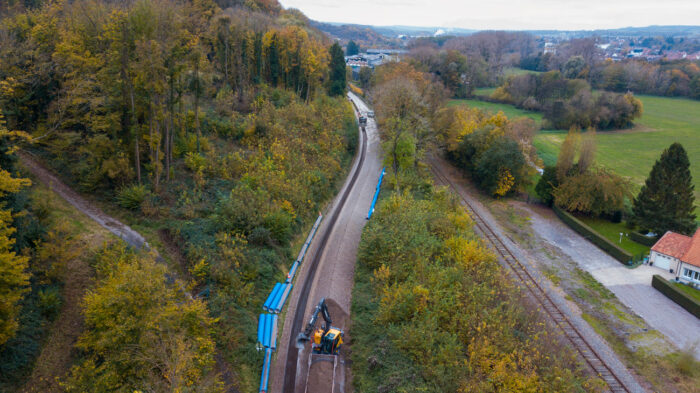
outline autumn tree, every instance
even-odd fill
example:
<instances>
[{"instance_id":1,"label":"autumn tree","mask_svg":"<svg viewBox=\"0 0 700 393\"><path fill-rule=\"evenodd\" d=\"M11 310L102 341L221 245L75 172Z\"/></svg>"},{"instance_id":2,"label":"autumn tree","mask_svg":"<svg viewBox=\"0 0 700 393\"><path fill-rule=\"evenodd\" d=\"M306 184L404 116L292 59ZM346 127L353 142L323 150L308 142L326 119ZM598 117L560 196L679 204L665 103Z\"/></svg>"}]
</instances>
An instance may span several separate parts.
<instances>
[{"instance_id":1,"label":"autumn tree","mask_svg":"<svg viewBox=\"0 0 700 393\"><path fill-rule=\"evenodd\" d=\"M64 387L70 392L91 392L108 391L130 393L136 390L168 391L219 392L222 388L213 370L214 360L214 342L211 337L211 330L214 322L209 316L205 305L201 301L188 299L179 291L177 286L169 286L164 279L165 268L155 262L151 256L134 254L123 246L110 246L97 255L96 267L99 280L97 286L85 296L85 318L86 330L80 337L77 345L86 355L80 364L74 367Z\"/></svg>"},{"instance_id":2,"label":"autumn tree","mask_svg":"<svg viewBox=\"0 0 700 393\"><path fill-rule=\"evenodd\" d=\"M660 159L656 161L648 177L634 201L633 207L634 221L643 228L650 230L660 236L667 231L673 231L690 235L695 231L696 224L694 187L690 170L690 164L687 153L681 144L675 143L662 152Z\"/></svg>"},{"instance_id":3,"label":"autumn tree","mask_svg":"<svg viewBox=\"0 0 700 393\"><path fill-rule=\"evenodd\" d=\"M631 198L631 183L626 179L605 168L595 168L582 173L577 173L562 180L552 193L554 197L555 204L571 212L575 212L597 216L604 215L611 215L624 209L625 200Z\"/></svg>"},{"instance_id":4,"label":"autumn tree","mask_svg":"<svg viewBox=\"0 0 700 393\"><path fill-rule=\"evenodd\" d=\"M12 235L18 230L14 227L13 212L5 206L8 195L18 193L22 188L31 185L30 179L14 177L10 171L14 169L8 166L9 156L15 153L17 140L27 138L26 134L19 132L12 132L7 129L0 111L0 142L2 150L0 154L1 158L0 177L0 225L0 346L15 335L18 325L17 317L20 311L19 302L28 290L29 280L28 266L29 258L25 256L17 254L13 247L15 240Z\"/></svg>"},{"instance_id":5,"label":"autumn tree","mask_svg":"<svg viewBox=\"0 0 700 393\"><path fill-rule=\"evenodd\" d=\"M557 179L561 182L567 177L574 166L574 162L580 137L579 129L573 128L569 130L569 131L565 139L560 148L557 160L556 167Z\"/></svg>"}]
</instances>

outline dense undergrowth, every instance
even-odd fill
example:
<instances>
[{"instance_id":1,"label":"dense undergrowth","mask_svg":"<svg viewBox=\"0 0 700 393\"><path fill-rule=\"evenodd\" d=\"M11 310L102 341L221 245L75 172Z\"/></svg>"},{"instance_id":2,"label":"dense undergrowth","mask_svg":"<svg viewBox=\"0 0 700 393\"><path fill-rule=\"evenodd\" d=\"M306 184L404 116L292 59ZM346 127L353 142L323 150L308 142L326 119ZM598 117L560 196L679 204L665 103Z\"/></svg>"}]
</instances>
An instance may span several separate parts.
<instances>
[{"instance_id":1,"label":"dense undergrowth","mask_svg":"<svg viewBox=\"0 0 700 393\"><path fill-rule=\"evenodd\" d=\"M506 280L504 271L473 232L471 219L445 190L437 190L423 198L395 194L383 200L363 233L353 294L352 355L354 384L358 391L400 392L417 391L440 392L553 391L567 392L598 391L599 383L584 376L572 352L557 341L520 296L519 290Z\"/></svg>"}]
</instances>

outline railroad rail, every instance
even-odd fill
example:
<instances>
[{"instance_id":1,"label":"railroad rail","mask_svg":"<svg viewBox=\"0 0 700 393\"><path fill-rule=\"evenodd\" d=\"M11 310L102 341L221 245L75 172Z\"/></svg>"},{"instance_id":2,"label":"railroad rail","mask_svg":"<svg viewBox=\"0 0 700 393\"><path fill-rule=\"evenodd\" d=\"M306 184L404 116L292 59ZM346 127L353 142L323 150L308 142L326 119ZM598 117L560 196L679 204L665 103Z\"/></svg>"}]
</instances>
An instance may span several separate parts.
<instances>
[{"instance_id":1,"label":"railroad rail","mask_svg":"<svg viewBox=\"0 0 700 393\"><path fill-rule=\"evenodd\" d=\"M606 382L611 392L615 393L622 392L631 393L631 390L626 387L618 377L581 333L556 304L544 289L530 273L522 263L517 259L491 227L479 214L469 201L459 191L452 181L445 176L436 165L432 165L432 171L440 182L452 188L463 202L465 207L470 214L478 229L489 242L503 260L511 269L515 276L528 290L534 299L561 330L579 354L585 361L594 373Z\"/></svg>"},{"instance_id":2,"label":"railroad rail","mask_svg":"<svg viewBox=\"0 0 700 393\"><path fill-rule=\"evenodd\" d=\"M293 320L291 331L290 339L288 343L283 384L282 388L284 393L294 393L296 388L296 380L299 351L296 346L296 333L301 331L303 326L308 297L319 263L334 227L349 195L353 189L364 163L367 149L367 144L368 140L365 127L361 127L360 138L360 144L361 148L359 155L357 166L355 166L349 182L347 186L344 190L336 207L331 215L326 228L320 239L319 245L315 252L309 268L308 273L304 279L299 298L296 307L296 313ZM352 103L358 113L359 109L354 102Z\"/></svg>"}]
</instances>

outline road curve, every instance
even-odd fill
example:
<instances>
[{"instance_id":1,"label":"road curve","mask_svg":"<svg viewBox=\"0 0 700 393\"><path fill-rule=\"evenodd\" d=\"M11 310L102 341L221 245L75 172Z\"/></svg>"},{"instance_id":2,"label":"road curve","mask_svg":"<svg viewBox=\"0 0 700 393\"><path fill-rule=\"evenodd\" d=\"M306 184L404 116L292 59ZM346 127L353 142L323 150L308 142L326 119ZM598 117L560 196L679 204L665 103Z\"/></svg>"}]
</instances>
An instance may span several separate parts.
<instances>
[{"instance_id":1,"label":"road curve","mask_svg":"<svg viewBox=\"0 0 700 393\"><path fill-rule=\"evenodd\" d=\"M369 118L364 132L360 132L358 152L349 175L340 192L327 210L324 220L297 277L286 314L279 346L271 370L270 393L292 393L305 391L307 370L308 346L301 350L296 349L296 337L303 328L314 307L322 297L333 300L345 315L349 315L357 250L363 229L381 168L381 145L375 121ZM365 112L369 109L360 98L349 92L349 97L360 112ZM341 324L340 328L346 331L348 327Z\"/></svg>"}]
</instances>

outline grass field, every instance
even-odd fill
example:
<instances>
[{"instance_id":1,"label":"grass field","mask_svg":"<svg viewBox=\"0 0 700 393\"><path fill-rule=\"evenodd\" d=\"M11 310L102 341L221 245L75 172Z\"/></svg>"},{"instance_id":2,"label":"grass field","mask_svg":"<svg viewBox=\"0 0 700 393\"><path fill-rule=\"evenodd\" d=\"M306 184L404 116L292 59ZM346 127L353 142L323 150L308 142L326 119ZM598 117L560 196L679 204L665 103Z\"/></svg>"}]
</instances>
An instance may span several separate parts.
<instances>
[{"instance_id":1,"label":"grass field","mask_svg":"<svg viewBox=\"0 0 700 393\"><path fill-rule=\"evenodd\" d=\"M620 233L629 233L630 229L626 228L624 223L614 223L604 219L580 216L577 216L577 218L606 238L610 241L624 249L633 255L642 254L649 254L650 248L648 247L633 241L626 236L622 236L622 239L620 243Z\"/></svg>"},{"instance_id":2,"label":"grass field","mask_svg":"<svg viewBox=\"0 0 700 393\"><path fill-rule=\"evenodd\" d=\"M538 126L541 124L542 118L542 113L523 110L507 104L494 103L483 101L476 99L459 99L457 100L451 100L448 104L449 106L462 105L466 105L470 107L477 108L494 113L502 111L508 118L513 119L521 117L527 117L535 120Z\"/></svg>"},{"instance_id":3,"label":"grass field","mask_svg":"<svg viewBox=\"0 0 700 393\"><path fill-rule=\"evenodd\" d=\"M473 93L475 96L484 97L489 97L494 93L497 88L498 87L487 87L483 88L479 88L475 89Z\"/></svg>"},{"instance_id":4,"label":"grass field","mask_svg":"<svg viewBox=\"0 0 700 393\"><path fill-rule=\"evenodd\" d=\"M638 96L644 105L644 113L641 119L638 119L634 128L627 130L598 132L598 147L596 159L599 164L610 168L621 175L630 177L637 188L641 187L653 165L664 149L675 142L681 143L687 151L691 164L691 171L695 185L700 177L700 101L652 96ZM565 131L541 131L534 142L540 156L546 164L555 164L559 147L566 135ZM700 200L700 189L696 187L696 205Z\"/></svg>"}]
</instances>

